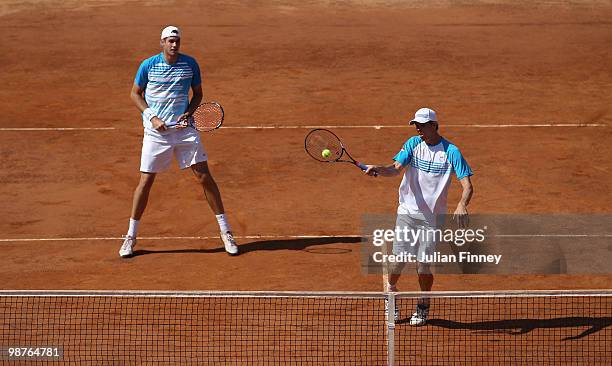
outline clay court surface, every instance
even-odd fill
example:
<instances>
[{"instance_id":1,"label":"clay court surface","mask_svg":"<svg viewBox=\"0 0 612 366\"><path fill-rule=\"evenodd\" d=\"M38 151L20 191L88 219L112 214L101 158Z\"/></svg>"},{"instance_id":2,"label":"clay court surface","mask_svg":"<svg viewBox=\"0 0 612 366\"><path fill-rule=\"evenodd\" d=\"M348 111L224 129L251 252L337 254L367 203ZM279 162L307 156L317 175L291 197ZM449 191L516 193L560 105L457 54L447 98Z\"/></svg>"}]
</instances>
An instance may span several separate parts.
<instances>
[{"instance_id":1,"label":"clay court surface","mask_svg":"<svg viewBox=\"0 0 612 366\"><path fill-rule=\"evenodd\" d=\"M158 52L158 33L168 23L182 27L182 52L197 57L203 71L205 98L222 102L226 110L226 128L204 136L210 167L220 187L235 234L279 237L239 240L244 254L230 259L216 239L139 240L137 257L122 261L117 254L121 240L2 241L1 289L296 290L380 291L380 276L361 274L359 242L350 236L360 234L363 213L394 213L400 179L372 179L348 165L324 165L311 160L302 149L306 128L240 129L245 126L402 125L422 105L438 110L442 135L458 145L474 170L475 195L469 210L474 213L609 213L612 200L612 137L609 87L612 83L612 5L603 1L547 1L538 6L512 1L457 2L453 1L249 1L163 1L32 1L25 3L1 1L0 26L5 41L0 80L1 127L106 127L114 129L93 131L0 131L2 160L0 174L0 238L5 239L117 238L125 233L138 172L142 129L139 115L128 96L139 62ZM190 172L174 169L158 176L139 232L142 237L216 237L217 224ZM446 276L436 278L435 290L611 288L612 277L585 275L533 276ZM369 164L388 162L414 130L406 128L361 129L336 128L354 156ZM597 124L589 127L533 127L483 128L465 125L573 124ZM449 199L452 210L461 193L455 180ZM401 290L417 290L415 278L404 278ZM291 235L340 236L336 238L291 239Z\"/></svg>"}]
</instances>

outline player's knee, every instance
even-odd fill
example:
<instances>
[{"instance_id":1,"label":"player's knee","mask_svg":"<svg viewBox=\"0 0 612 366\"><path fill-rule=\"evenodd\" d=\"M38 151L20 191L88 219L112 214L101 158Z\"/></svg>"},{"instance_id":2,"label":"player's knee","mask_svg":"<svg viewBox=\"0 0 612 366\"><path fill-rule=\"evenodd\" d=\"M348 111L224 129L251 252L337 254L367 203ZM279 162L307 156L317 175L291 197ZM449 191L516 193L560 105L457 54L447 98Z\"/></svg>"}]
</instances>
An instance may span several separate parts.
<instances>
[{"instance_id":1,"label":"player's knee","mask_svg":"<svg viewBox=\"0 0 612 366\"><path fill-rule=\"evenodd\" d=\"M152 186L154 182L155 176L154 174L142 174L138 186L136 190L139 191L149 191Z\"/></svg>"},{"instance_id":2,"label":"player's knee","mask_svg":"<svg viewBox=\"0 0 612 366\"><path fill-rule=\"evenodd\" d=\"M196 174L196 179L197 177L198 182L204 186L210 186L215 184L214 180L211 174L207 172L208 173L204 173L200 172L201 173Z\"/></svg>"},{"instance_id":3,"label":"player's knee","mask_svg":"<svg viewBox=\"0 0 612 366\"><path fill-rule=\"evenodd\" d=\"M417 266L417 273L420 275L430 275L432 274L431 269L431 265L427 263L423 263L419 262Z\"/></svg>"},{"instance_id":4,"label":"player's knee","mask_svg":"<svg viewBox=\"0 0 612 366\"><path fill-rule=\"evenodd\" d=\"M405 267L406 263L404 262L394 262L389 265L390 267L390 273L394 275L400 275Z\"/></svg>"}]
</instances>

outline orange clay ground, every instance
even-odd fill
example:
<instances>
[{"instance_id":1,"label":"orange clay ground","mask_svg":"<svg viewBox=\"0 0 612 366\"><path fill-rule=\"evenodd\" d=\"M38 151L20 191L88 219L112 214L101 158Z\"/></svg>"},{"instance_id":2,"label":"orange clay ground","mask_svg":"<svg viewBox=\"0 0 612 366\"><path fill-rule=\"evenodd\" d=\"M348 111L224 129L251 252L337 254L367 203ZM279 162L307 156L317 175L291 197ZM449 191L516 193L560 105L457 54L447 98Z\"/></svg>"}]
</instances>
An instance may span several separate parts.
<instances>
[{"instance_id":1,"label":"orange clay ground","mask_svg":"<svg viewBox=\"0 0 612 366\"><path fill-rule=\"evenodd\" d=\"M168 23L183 29L182 52L198 58L203 72L205 98L220 101L227 111L225 127L323 125L406 125L406 129L336 129L354 156L367 163L387 163L414 131L406 123L417 108L427 105L439 111L441 134L459 146L474 170L475 193L470 213L610 213L612 178L612 141L609 86L612 82L612 7L605 1L579 2L548 1L542 7L514 1L353 1L315 1L172 1L67 1L3 2L0 21L4 41L0 81L1 127L114 127L106 131L0 131L0 214L1 239L120 237L127 229L133 190L137 184L142 128L137 111L128 96L138 64L158 51L158 33ZM280 238L271 240L241 239L242 256L231 258L224 253L219 240L140 240L136 257L123 261L117 255L121 240L42 241L1 241L0 286L4 289L297 290L380 291L381 277L360 273L360 244L351 238L311 239ZM399 179L368 178L349 165L323 165L309 158L302 149L306 129L222 129L202 137L236 235L360 235L362 214L395 212ZM140 230L140 236L216 236L219 229L191 173L174 168L157 178ZM438 275L434 290L612 288L612 276L575 275L533 276ZM541 123L595 123L600 127L539 127L479 128L456 125L536 124ZM402 290L417 290L416 279L407 276L400 284ZM461 192L455 180L449 198L452 210Z\"/></svg>"}]
</instances>

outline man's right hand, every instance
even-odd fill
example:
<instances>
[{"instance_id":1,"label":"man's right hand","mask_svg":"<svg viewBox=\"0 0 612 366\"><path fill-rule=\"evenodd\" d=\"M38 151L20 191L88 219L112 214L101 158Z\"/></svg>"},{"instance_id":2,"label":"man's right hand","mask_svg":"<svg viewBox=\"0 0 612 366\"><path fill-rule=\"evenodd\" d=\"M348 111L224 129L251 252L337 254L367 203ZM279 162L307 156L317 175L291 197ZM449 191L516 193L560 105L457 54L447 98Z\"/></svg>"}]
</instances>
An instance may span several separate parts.
<instances>
[{"instance_id":1,"label":"man's right hand","mask_svg":"<svg viewBox=\"0 0 612 366\"><path fill-rule=\"evenodd\" d=\"M375 177L379 175L380 174L377 169L378 169L378 166L372 165L366 165L367 169L363 172L366 174L370 176L374 176Z\"/></svg>"},{"instance_id":2,"label":"man's right hand","mask_svg":"<svg viewBox=\"0 0 612 366\"><path fill-rule=\"evenodd\" d=\"M167 129L167 128L164 122L159 118L155 116L156 117L151 118L151 121L153 128L154 129L158 131L166 131Z\"/></svg>"}]
</instances>

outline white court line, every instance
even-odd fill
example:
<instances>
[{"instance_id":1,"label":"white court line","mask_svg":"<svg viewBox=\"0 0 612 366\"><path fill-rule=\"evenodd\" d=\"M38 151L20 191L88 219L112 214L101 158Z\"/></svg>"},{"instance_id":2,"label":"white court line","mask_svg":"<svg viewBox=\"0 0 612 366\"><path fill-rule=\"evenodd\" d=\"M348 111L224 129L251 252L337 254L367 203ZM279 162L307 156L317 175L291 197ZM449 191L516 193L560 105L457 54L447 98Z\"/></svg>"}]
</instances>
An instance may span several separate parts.
<instances>
[{"instance_id":1,"label":"white court line","mask_svg":"<svg viewBox=\"0 0 612 366\"><path fill-rule=\"evenodd\" d=\"M492 236L497 237L510 237L510 238L514 237L518 238L525 237L543 237L564 238L580 238L587 237L585 238L603 237L607 238L608 237L612 237L612 234L498 234Z\"/></svg>"},{"instance_id":2,"label":"white court line","mask_svg":"<svg viewBox=\"0 0 612 366\"><path fill-rule=\"evenodd\" d=\"M235 126L223 126L222 129L260 129L264 130L285 129L314 129L318 128L335 129L385 129L408 128L409 124L402 124L400 125L297 125L293 126L287 125L257 125ZM443 128L524 128L531 127L540 128L544 127L557 128L590 127L608 127L608 124L584 123L539 123L535 124L444 124ZM111 127L63 127L27 128L0 128L0 131L101 131L118 130L121 128Z\"/></svg>"},{"instance_id":3,"label":"white court line","mask_svg":"<svg viewBox=\"0 0 612 366\"><path fill-rule=\"evenodd\" d=\"M358 238L363 236L359 235L348 234L346 235L256 235L234 236L237 239L302 239L325 238L338 238L345 237ZM121 240L125 238L121 237L84 237L76 238L64 237L62 238L16 238L12 239L8 238L4 238L0 239L0 242L26 242L49 241L98 241ZM200 240L219 239L219 236L169 236L167 237L154 236L150 237L139 237L138 240Z\"/></svg>"},{"instance_id":4,"label":"white court line","mask_svg":"<svg viewBox=\"0 0 612 366\"><path fill-rule=\"evenodd\" d=\"M348 129L368 128L379 129L384 129L405 128L410 126L407 124L403 124L401 125L307 125L285 126L279 126L275 125L271 126L267 125L247 126L222 126L221 129L314 129L318 128L337 129L347 128ZM607 127L608 125L604 124L582 123L539 123L537 124L491 124L487 125L483 124L443 124L444 128L498 128L513 128L536 127Z\"/></svg>"},{"instance_id":5,"label":"white court line","mask_svg":"<svg viewBox=\"0 0 612 366\"><path fill-rule=\"evenodd\" d=\"M233 236L237 239L305 239L328 238L354 238L369 237L372 235L339 234L337 235L255 235ZM54 241L111 241L125 239L122 237L61 237L57 238L0 238L0 242L31 242ZM561 238L594 238L599 237L608 238L612 238L612 234L496 234L489 237L534 237L538 238L542 237ZM219 239L219 236L152 236L148 237L139 237L139 240L161 241L166 240L204 240Z\"/></svg>"},{"instance_id":6,"label":"white court line","mask_svg":"<svg viewBox=\"0 0 612 366\"><path fill-rule=\"evenodd\" d=\"M78 131L99 130L115 130L115 127L90 127L92 128L84 127L50 127L46 128L0 128L0 131Z\"/></svg>"}]
</instances>

